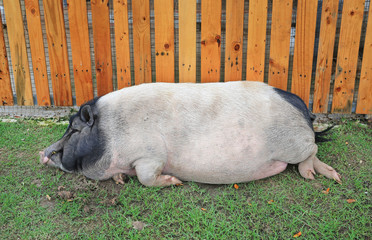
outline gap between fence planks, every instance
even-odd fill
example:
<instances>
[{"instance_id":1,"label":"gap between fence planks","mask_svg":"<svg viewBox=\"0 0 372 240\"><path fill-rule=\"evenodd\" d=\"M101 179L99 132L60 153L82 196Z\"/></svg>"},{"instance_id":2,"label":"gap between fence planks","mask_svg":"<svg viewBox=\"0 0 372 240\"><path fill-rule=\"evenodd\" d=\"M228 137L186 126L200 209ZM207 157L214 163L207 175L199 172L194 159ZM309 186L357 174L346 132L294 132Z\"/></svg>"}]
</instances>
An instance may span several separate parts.
<instances>
[{"instance_id":1,"label":"gap between fence planks","mask_svg":"<svg viewBox=\"0 0 372 240\"><path fill-rule=\"evenodd\" d=\"M113 76L111 47L110 30L109 1L110 0L96 0L91 2L92 19L93 33L94 44L95 60L96 76L97 84L97 95L101 96L113 91L113 84L112 82Z\"/></svg>"},{"instance_id":2,"label":"gap between fence planks","mask_svg":"<svg viewBox=\"0 0 372 240\"><path fill-rule=\"evenodd\" d=\"M356 113L361 114L372 114L372 7L370 4L369 9L369 13L367 26L364 47L363 58L361 72L359 88L358 93L358 99L357 104Z\"/></svg>"},{"instance_id":3,"label":"gap between fence planks","mask_svg":"<svg viewBox=\"0 0 372 240\"><path fill-rule=\"evenodd\" d=\"M226 36L225 59L225 81L233 81L242 80L242 64L243 42L243 37L244 15L244 0L226 0Z\"/></svg>"},{"instance_id":4,"label":"gap between fence planks","mask_svg":"<svg viewBox=\"0 0 372 240\"><path fill-rule=\"evenodd\" d=\"M291 92L297 95L304 101L307 106L309 105L310 91L311 79L312 73L313 57L316 21L317 9L318 0L308 0L306 1L298 1L297 6L296 32L295 39L294 55L293 62L292 79L292 83Z\"/></svg>"},{"instance_id":5,"label":"gap between fence planks","mask_svg":"<svg viewBox=\"0 0 372 240\"><path fill-rule=\"evenodd\" d=\"M196 0L179 0L179 56L179 82L196 82Z\"/></svg>"},{"instance_id":6,"label":"gap between fence planks","mask_svg":"<svg viewBox=\"0 0 372 240\"><path fill-rule=\"evenodd\" d=\"M13 98L13 96L11 86L11 82L10 78L8 60L6 50L3 28L1 12L0 15L0 106L10 106L14 105Z\"/></svg>"},{"instance_id":7,"label":"gap between fence planks","mask_svg":"<svg viewBox=\"0 0 372 240\"><path fill-rule=\"evenodd\" d=\"M359 45L363 18L364 6L364 0L356 0L354 1L344 1L342 13L340 36L337 59L335 80L332 107L332 112L337 113L351 113L354 91L356 72L358 59Z\"/></svg>"},{"instance_id":8,"label":"gap between fence planks","mask_svg":"<svg viewBox=\"0 0 372 240\"><path fill-rule=\"evenodd\" d=\"M127 0L115 0L113 5L114 11L115 38L116 48L116 61L117 73L118 89L131 86L130 51L129 33L128 18L128 5Z\"/></svg>"},{"instance_id":9,"label":"gap between fence planks","mask_svg":"<svg viewBox=\"0 0 372 240\"><path fill-rule=\"evenodd\" d=\"M292 0L273 0L272 13L271 37L270 46L270 51L268 81L269 85L279 88L283 90L287 90L288 70L289 61L290 39L291 28L292 14Z\"/></svg>"},{"instance_id":10,"label":"gap between fence planks","mask_svg":"<svg viewBox=\"0 0 372 240\"><path fill-rule=\"evenodd\" d=\"M132 2L133 26L133 43L134 53L135 84L137 85L143 83L152 83L151 68L151 51L150 28L150 4L148 0L136 0Z\"/></svg>"},{"instance_id":11,"label":"gap between fence planks","mask_svg":"<svg viewBox=\"0 0 372 240\"><path fill-rule=\"evenodd\" d=\"M222 5L221 0L203 0L201 3L201 20L202 24L201 29L201 82L216 82L220 81L220 72L221 50L221 7Z\"/></svg>"},{"instance_id":12,"label":"gap between fence planks","mask_svg":"<svg viewBox=\"0 0 372 240\"><path fill-rule=\"evenodd\" d=\"M38 106L49 106L51 105L49 88L47 71L45 53L41 23L40 11L39 4L39 0L26 0L25 5L27 20L30 47L32 59L33 73L36 91L37 101Z\"/></svg>"},{"instance_id":13,"label":"gap between fence planks","mask_svg":"<svg viewBox=\"0 0 372 240\"><path fill-rule=\"evenodd\" d=\"M46 33L48 41L48 47L50 66L54 97L54 104L57 106L72 106L72 98L70 77L68 60L66 36L65 29L63 13L63 4L62 0L43 0L44 11L45 15Z\"/></svg>"},{"instance_id":14,"label":"gap between fence planks","mask_svg":"<svg viewBox=\"0 0 372 240\"><path fill-rule=\"evenodd\" d=\"M335 40L336 26L338 14L338 10L339 0L323 0L322 10L320 32L316 72L314 89L313 110L314 113L327 113L328 108L330 85L332 70L333 56L334 44Z\"/></svg>"},{"instance_id":15,"label":"gap between fence planks","mask_svg":"<svg viewBox=\"0 0 372 240\"><path fill-rule=\"evenodd\" d=\"M84 103L92 99L93 99L93 90L92 77L91 64L90 60L91 58L90 51L88 26L86 0L67 0L68 7L68 11L70 32L71 48L74 78L76 99L76 105L80 106Z\"/></svg>"},{"instance_id":16,"label":"gap between fence planks","mask_svg":"<svg viewBox=\"0 0 372 240\"><path fill-rule=\"evenodd\" d=\"M268 6L268 0L249 0L249 11L248 28L247 51L247 55L246 78L247 80L264 82L265 57L266 37L267 14Z\"/></svg>"},{"instance_id":17,"label":"gap between fence planks","mask_svg":"<svg viewBox=\"0 0 372 240\"><path fill-rule=\"evenodd\" d=\"M9 44L13 68L13 74L15 82L17 101L17 105L33 105L33 100L29 67L29 62L28 62L26 46L22 14L19 0L4 0L3 2L7 24L7 28L9 40Z\"/></svg>"},{"instance_id":18,"label":"gap between fence planks","mask_svg":"<svg viewBox=\"0 0 372 240\"><path fill-rule=\"evenodd\" d=\"M174 82L174 42L174 17L173 0L155 0L154 3L155 25L155 55L156 77L156 82Z\"/></svg>"}]
</instances>

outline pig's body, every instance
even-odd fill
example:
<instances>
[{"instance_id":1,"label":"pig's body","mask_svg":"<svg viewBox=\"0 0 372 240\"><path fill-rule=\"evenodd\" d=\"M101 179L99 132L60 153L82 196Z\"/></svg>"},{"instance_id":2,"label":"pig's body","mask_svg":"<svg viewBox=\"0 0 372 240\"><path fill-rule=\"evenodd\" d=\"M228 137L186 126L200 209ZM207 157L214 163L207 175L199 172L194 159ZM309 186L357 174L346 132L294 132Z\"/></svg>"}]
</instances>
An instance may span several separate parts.
<instances>
[{"instance_id":1,"label":"pig's body","mask_svg":"<svg viewBox=\"0 0 372 240\"><path fill-rule=\"evenodd\" d=\"M316 158L317 146L311 120L311 114L301 100L296 96L257 82L230 82L226 83L194 84L169 84L165 83L149 84L128 88L105 95L89 105L93 117L84 118L82 109L72 120L70 126L73 130L74 118L95 120L87 131L86 127L76 131L69 137L71 147L67 150L68 142L61 149L62 169L73 171L79 170L90 179L106 179L120 174L137 175L142 183L149 186L177 184L182 180L215 184L245 182L272 176L284 170L288 164L300 163L300 172L304 177L313 178L314 169L326 176L340 180L336 171ZM42 155L42 161L56 166L50 153L56 147L52 145ZM68 160L64 152L70 155ZM84 144L79 147L79 141ZM78 139L74 140L74 134ZM82 138L85 133L87 137Z\"/></svg>"}]
</instances>

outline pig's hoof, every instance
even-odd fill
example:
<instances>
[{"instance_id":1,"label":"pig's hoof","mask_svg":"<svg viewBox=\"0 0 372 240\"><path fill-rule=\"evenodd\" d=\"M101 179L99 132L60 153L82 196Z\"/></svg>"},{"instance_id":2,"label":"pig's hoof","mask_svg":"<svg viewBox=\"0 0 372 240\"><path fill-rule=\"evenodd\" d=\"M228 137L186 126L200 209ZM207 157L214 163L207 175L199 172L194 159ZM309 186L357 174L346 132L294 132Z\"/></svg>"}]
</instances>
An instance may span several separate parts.
<instances>
[{"instance_id":1,"label":"pig's hoof","mask_svg":"<svg viewBox=\"0 0 372 240\"><path fill-rule=\"evenodd\" d=\"M303 162L300 163L298 167L299 169L299 171L302 177L305 177L303 178L314 180L314 175L316 174L313 166L313 162L312 158L309 158Z\"/></svg>"},{"instance_id":2,"label":"pig's hoof","mask_svg":"<svg viewBox=\"0 0 372 240\"><path fill-rule=\"evenodd\" d=\"M314 163L314 167L317 172L322 175L330 179L334 179L336 181L340 184L342 184L340 174L338 174L336 170L330 166L322 162L317 158L315 156Z\"/></svg>"},{"instance_id":3,"label":"pig's hoof","mask_svg":"<svg viewBox=\"0 0 372 240\"><path fill-rule=\"evenodd\" d=\"M171 185L182 184L182 181L181 181L175 177L174 176L166 175L160 175L159 178L159 182L160 186L167 186Z\"/></svg>"},{"instance_id":4,"label":"pig's hoof","mask_svg":"<svg viewBox=\"0 0 372 240\"><path fill-rule=\"evenodd\" d=\"M125 184L124 180L126 177L123 173L119 173L115 175L111 178L115 181L116 184L120 184L124 185Z\"/></svg>"}]
</instances>

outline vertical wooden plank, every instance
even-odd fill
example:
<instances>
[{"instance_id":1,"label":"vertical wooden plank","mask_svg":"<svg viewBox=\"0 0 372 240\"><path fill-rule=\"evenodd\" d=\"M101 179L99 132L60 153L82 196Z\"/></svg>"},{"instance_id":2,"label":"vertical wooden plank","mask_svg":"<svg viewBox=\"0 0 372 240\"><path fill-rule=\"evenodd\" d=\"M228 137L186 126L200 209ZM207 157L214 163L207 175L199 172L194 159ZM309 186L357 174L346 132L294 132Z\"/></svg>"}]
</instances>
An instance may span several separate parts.
<instances>
[{"instance_id":1,"label":"vertical wooden plank","mask_svg":"<svg viewBox=\"0 0 372 240\"><path fill-rule=\"evenodd\" d=\"M148 0L138 0L132 1L133 23L133 45L135 56L134 54L135 76L135 84L148 83L152 82L151 69L151 52L150 29L150 5Z\"/></svg>"},{"instance_id":2,"label":"vertical wooden plank","mask_svg":"<svg viewBox=\"0 0 372 240\"><path fill-rule=\"evenodd\" d=\"M273 0L272 13L271 37L270 46L269 73L269 78L268 83L273 86L287 91L288 70L289 60L290 36L291 29L292 9L292 0Z\"/></svg>"},{"instance_id":3,"label":"vertical wooden plank","mask_svg":"<svg viewBox=\"0 0 372 240\"><path fill-rule=\"evenodd\" d=\"M358 53L364 9L364 0L357 0L353 1L344 1L342 15L340 35L338 50L335 81L333 95L332 112L337 113L351 113L353 98L356 73L358 57Z\"/></svg>"},{"instance_id":4,"label":"vertical wooden plank","mask_svg":"<svg viewBox=\"0 0 372 240\"><path fill-rule=\"evenodd\" d=\"M75 87L76 100L76 104L79 106L88 101L93 99L93 86L92 82L91 59L90 51L89 47L89 39L88 24L87 15L86 0L67 0L68 8L69 20L70 34L73 68Z\"/></svg>"},{"instance_id":5,"label":"vertical wooden plank","mask_svg":"<svg viewBox=\"0 0 372 240\"><path fill-rule=\"evenodd\" d=\"M54 100L54 104L58 106L72 106L72 98L70 77L68 59L66 37L64 21L62 0L43 0L44 11L45 17L46 31L48 43L49 58L50 64L51 74L53 89Z\"/></svg>"},{"instance_id":6,"label":"vertical wooden plank","mask_svg":"<svg viewBox=\"0 0 372 240\"><path fill-rule=\"evenodd\" d=\"M179 0L179 10L178 8L179 16L179 82L196 82L196 0Z\"/></svg>"},{"instance_id":7,"label":"vertical wooden plank","mask_svg":"<svg viewBox=\"0 0 372 240\"><path fill-rule=\"evenodd\" d=\"M297 6L296 32L293 64L292 79L292 92L300 97L305 103L308 107L309 101L312 70L314 45L315 33L318 0L307 0L305 1L298 1Z\"/></svg>"},{"instance_id":8,"label":"vertical wooden plank","mask_svg":"<svg viewBox=\"0 0 372 240\"><path fill-rule=\"evenodd\" d=\"M37 104L41 106L47 106L51 105L49 87L47 73L45 53L41 23L40 15L39 0L25 0L25 4L27 20L28 30L30 45L34 78L37 96Z\"/></svg>"},{"instance_id":9,"label":"vertical wooden plank","mask_svg":"<svg viewBox=\"0 0 372 240\"><path fill-rule=\"evenodd\" d=\"M358 99L357 104L356 113L361 114L372 114L372 6L370 3L369 9L368 20L366 32L364 48L362 65L361 72L360 81L358 93Z\"/></svg>"},{"instance_id":10,"label":"vertical wooden plank","mask_svg":"<svg viewBox=\"0 0 372 240\"><path fill-rule=\"evenodd\" d=\"M268 4L268 0L250 0L249 3L249 11L248 28L247 51L247 67L246 80L259 81L263 82L264 80L265 55L266 39L267 12Z\"/></svg>"},{"instance_id":11,"label":"vertical wooden plank","mask_svg":"<svg viewBox=\"0 0 372 240\"><path fill-rule=\"evenodd\" d=\"M226 37L225 60L225 81L233 81L242 80L242 63L243 41L243 36L244 14L244 0L226 0Z\"/></svg>"},{"instance_id":12,"label":"vertical wooden plank","mask_svg":"<svg viewBox=\"0 0 372 240\"><path fill-rule=\"evenodd\" d=\"M221 41L221 9L222 5L221 0L203 0L201 3L201 18L202 22L201 31L201 82L218 82L220 79L220 69Z\"/></svg>"},{"instance_id":13,"label":"vertical wooden plank","mask_svg":"<svg viewBox=\"0 0 372 240\"><path fill-rule=\"evenodd\" d=\"M9 72L9 68L7 55L5 42L4 37L3 26L2 22L1 13L0 14L0 106L11 106L14 104L13 100L13 96L11 86L11 82Z\"/></svg>"},{"instance_id":14,"label":"vertical wooden plank","mask_svg":"<svg viewBox=\"0 0 372 240\"><path fill-rule=\"evenodd\" d=\"M339 0L324 0L322 7L321 24L320 31L318 52L317 65L314 90L313 111L315 113L326 113L328 108L329 95L333 56L333 52L335 39L336 27L338 11Z\"/></svg>"},{"instance_id":15,"label":"vertical wooden plank","mask_svg":"<svg viewBox=\"0 0 372 240\"><path fill-rule=\"evenodd\" d=\"M173 0L155 0L154 3L155 25L155 54L156 76L156 82L174 82L174 19Z\"/></svg>"},{"instance_id":16,"label":"vertical wooden plank","mask_svg":"<svg viewBox=\"0 0 372 240\"><path fill-rule=\"evenodd\" d=\"M13 73L15 81L16 88L17 102L18 105L33 105L33 100L29 67L29 62L28 62L26 46L25 41L24 28L22 14L19 0L4 0L3 2L7 24L7 28L9 40L9 45L10 49L13 68Z\"/></svg>"},{"instance_id":17,"label":"vertical wooden plank","mask_svg":"<svg viewBox=\"0 0 372 240\"><path fill-rule=\"evenodd\" d=\"M130 46L129 37L128 14L128 5L127 0L114 0L114 6L115 31L116 53L117 79L118 81L118 89L131 86L131 80L130 57Z\"/></svg>"},{"instance_id":18,"label":"vertical wooden plank","mask_svg":"<svg viewBox=\"0 0 372 240\"><path fill-rule=\"evenodd\" d=\"M98 97L113 91L113 86L112 79L113 75L112 64L111 43L110 36L110 27L109 4L109 0L92 0L91 3L92 15L93 37L94 44L95 62L96 71L97 89Z\"/></svg>"}]
</instances>

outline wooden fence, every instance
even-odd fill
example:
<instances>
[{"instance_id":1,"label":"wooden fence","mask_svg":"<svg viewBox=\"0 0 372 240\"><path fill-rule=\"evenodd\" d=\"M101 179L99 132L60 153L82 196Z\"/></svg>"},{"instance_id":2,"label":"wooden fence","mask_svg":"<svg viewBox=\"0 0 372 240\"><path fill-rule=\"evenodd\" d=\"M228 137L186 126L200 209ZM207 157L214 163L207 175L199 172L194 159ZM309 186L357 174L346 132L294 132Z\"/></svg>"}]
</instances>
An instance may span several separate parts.
<instances>
[{"instance_id":1,"label":"wooden fence","mask_svg":"<svg viewBox=\"0 0 372 240\"><path fill-rule=\"evenodd\" d=\"M80 105L96 95L100 96L114 90L137 84L152 82L201 82L232 81L244 79L267 82L271 85L298 94L315 113L349 113L372 114L372 11L369 0L306 0L300 1L282 0L131 0L50 0L2 0L4 22L0 24L0 105L7 106L17 105L64 106ZM290 49L294 37L294 51ZM89 49L94 45L94 53Z\"/></svg>"}]
</instances>

